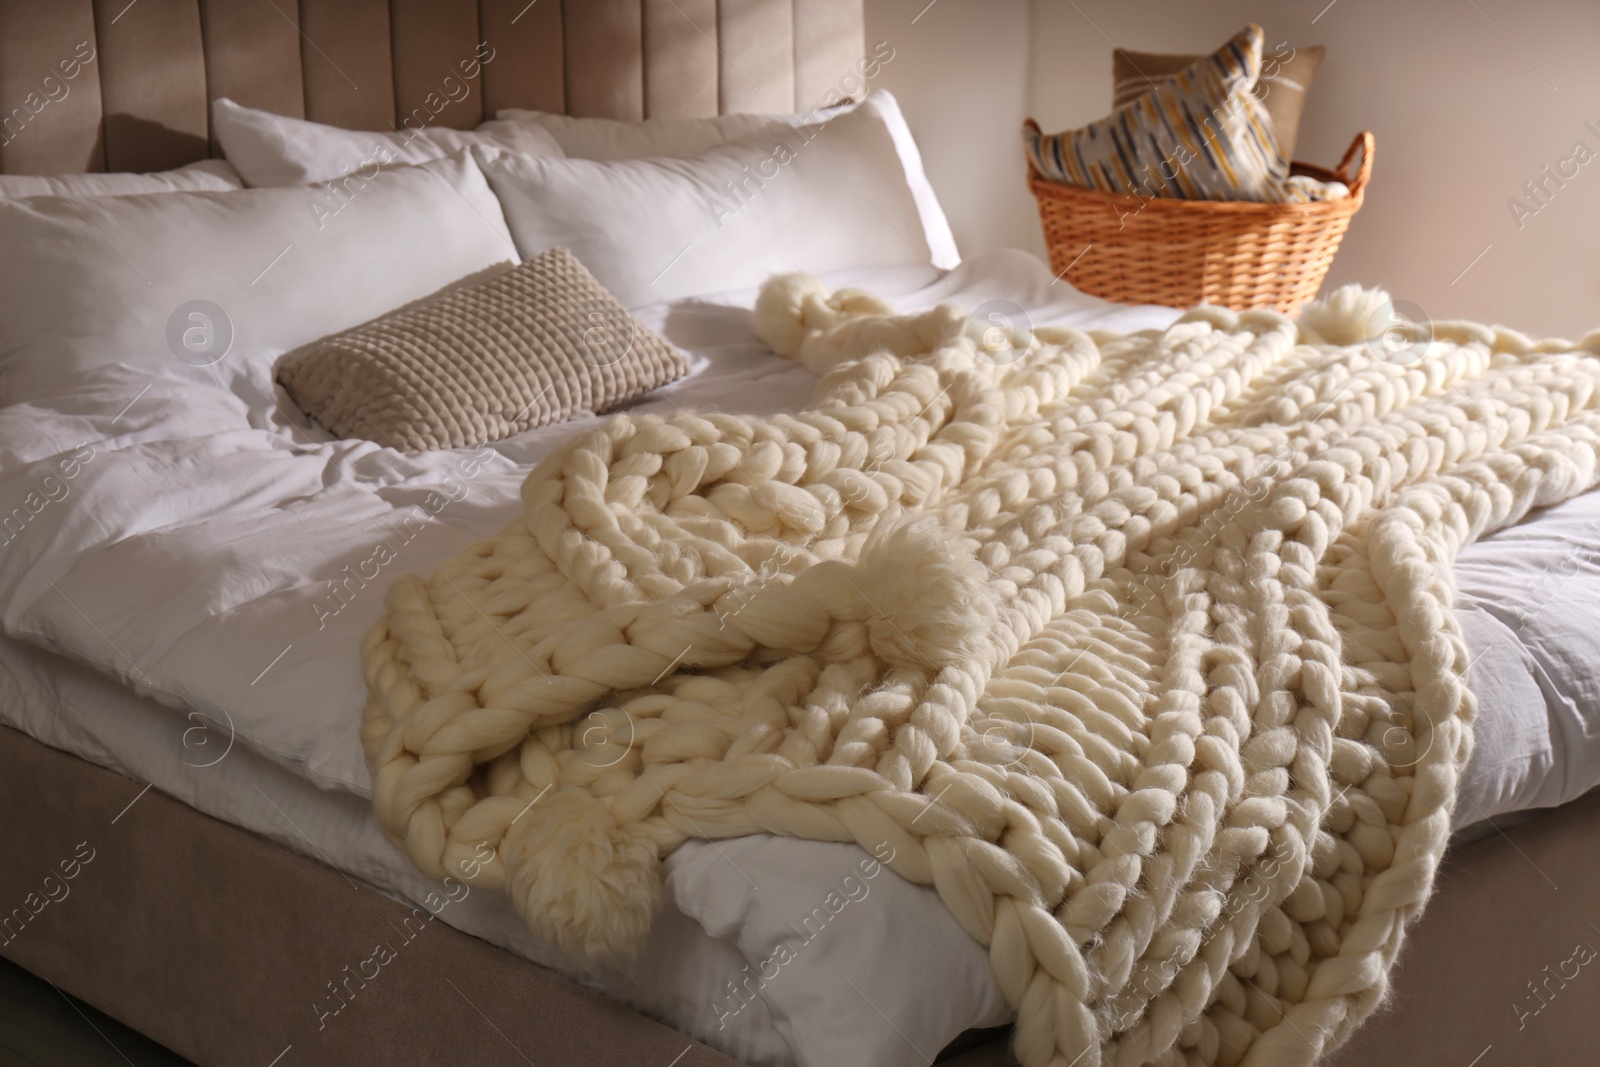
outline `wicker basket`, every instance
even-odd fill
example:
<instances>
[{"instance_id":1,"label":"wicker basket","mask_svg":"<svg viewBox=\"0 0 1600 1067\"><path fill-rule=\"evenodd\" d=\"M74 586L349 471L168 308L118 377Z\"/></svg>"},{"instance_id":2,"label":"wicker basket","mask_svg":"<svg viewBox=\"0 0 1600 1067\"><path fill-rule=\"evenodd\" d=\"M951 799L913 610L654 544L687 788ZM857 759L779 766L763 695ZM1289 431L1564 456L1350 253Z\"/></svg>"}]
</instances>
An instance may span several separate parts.
<instances>
[{"instance_id":1,"label":"wicker basket","mask_svg":"<svg viewBox=\"0 0 1600 1067\"><path fill-rule=\"evenodd\" d=\"M1181 200L1112 194L1047 180L1030 166L1029 182L1039 207L1053 272L1084 292L1121 303L1148 303L1187 308L1205 301L1234 309L1271 308L1291 315L1317 292L1354 214L1360 208L1373 165L1374 139L1369 131L1359 134L1335 171L1296 162L1293 173L1347 183L1351 195L1339 200L1289 204Z\"/></svg>"}]
</instances>

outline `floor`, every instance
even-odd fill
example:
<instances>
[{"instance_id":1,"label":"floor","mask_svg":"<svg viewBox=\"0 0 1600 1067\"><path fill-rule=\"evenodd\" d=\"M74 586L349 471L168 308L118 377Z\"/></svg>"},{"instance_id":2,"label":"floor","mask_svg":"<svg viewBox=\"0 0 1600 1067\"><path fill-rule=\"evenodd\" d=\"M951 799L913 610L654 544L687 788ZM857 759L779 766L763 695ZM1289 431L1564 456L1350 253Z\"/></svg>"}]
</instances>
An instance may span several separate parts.
<instances>
[{"instance_id":1,"label":"floor","mask_svg":"<svg viewBox=\"0 0 1600 1067\"><path fill-rule=\"evenodd\" d=\"M0 1067L191 1067L186 1061L82 1002L61 993L50 984L0 958Z\"/></svg>"}]
</instances>

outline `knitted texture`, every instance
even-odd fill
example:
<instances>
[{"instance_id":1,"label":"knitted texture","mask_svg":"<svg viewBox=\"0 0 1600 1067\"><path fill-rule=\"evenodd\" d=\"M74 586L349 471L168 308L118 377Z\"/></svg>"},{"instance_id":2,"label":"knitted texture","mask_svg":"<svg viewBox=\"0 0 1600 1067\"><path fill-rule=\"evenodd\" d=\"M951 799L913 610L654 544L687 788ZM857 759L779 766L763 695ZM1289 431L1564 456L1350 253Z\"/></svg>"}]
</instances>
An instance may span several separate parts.
<instances>
[{"instance_id":1,"label":"knitted texture","mask_svg":"<svg viewBox=\"0 0 1600 1067\"><path fill-rule=\"evenodd\" d=\"M1384 295L1346 288L1294 321L1273 312L1195 309L1166 331L1130 335L982 328L951 307L904 317L862 292L829 293L798 275L769 282L756 309L757 329L774 349L827 372L814 408L792 416L618 416L546 460L524 484L522 517L431 576L401 578L364 650L370 697L363 728L379 820L425 872L506 888L535 932L581 955L625 953L645 936L659 897L659 859L685 840L767 832L864 845L911 881L932 885L990 956L1001 988L1017 1010L1015 1052L1027 1067L1110 1064L1310 1064L1372 1010L1446 846L1458 775L1472 744L1465 647L1452 611L1451 562L1466 542L1594 485L1600 433L1600 332L1575 346L1464 323L1419 330L1395 319ZM1398 358L1371 334L1409 343Z\"/></svg>"},{"instance_id":2,"label":"knitted texture","mask_svg":"<svg viewBox=\"0 0 1600 1067\"><path fill-rule=\"evenodd\" d=\"M363 438L404 451L458 448L501 439L531 428L613 408L688 373L688 358L637 321L565 248L556 248L487 279L454 286L356 328L319 341L284 358L276 375L295 402L337 436Z\"/></svg>"}]
</instances>

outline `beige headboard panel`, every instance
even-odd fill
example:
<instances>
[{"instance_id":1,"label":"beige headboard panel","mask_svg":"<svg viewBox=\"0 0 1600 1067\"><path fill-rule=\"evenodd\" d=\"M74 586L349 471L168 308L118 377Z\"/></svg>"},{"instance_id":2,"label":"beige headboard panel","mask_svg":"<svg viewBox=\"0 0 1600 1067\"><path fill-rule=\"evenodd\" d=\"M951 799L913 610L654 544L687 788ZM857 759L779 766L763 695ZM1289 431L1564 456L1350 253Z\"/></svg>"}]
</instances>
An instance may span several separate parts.
<instances>
[{"instance_id":1,"label":"beige headboard panel","mask_svg":"<svg viewBox=\"0 0 1600 1067\"><path fill-rule=\"evenodd\" d=\"M0 0L0 172L158 171L210 156L207 101L224 95L246 105L351 128L392 129L415 112L432 125L470 129L502 107L518 106L577 115L634 119L657 116L699 116L738 111L790 112L819 106L865 51L861 0L342 0ZM475 79L464 79L483 42L488 59Z\"/></svg>"}]
</instances>

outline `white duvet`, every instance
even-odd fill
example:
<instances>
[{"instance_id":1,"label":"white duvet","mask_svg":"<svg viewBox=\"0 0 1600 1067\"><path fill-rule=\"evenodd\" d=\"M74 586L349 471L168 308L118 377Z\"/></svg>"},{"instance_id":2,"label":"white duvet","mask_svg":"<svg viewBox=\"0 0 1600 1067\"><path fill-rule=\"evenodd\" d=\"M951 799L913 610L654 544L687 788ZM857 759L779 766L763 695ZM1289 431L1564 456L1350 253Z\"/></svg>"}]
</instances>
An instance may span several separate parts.
<instances>
[{"instance_id":1,"label":"white duvet","mask_svg":"<svg viewBox=\"0 0 1600 1067\"><path fill-rule=\"evenodd\" d=\"M0 716L40 738L144 778L189 803L337 864L394 896L420 899L430 887L380 836L365 804L370 786L357 735L364 695L358 649L394 576L426 571L511 519L525 473L550 448L589 420L527 433L482 450L405 456L360 441L334 441L304 421L262 375L248 402L226 389L143 367L112 365L88 373L33 403L0 409L0 599L4 632L121 681L174 711L109 696L110 682L87 670L73 676L80 720L44 714L52 685L44 658L16 668L10 694L0 688ZM931 890L908 885L852 847L760 837L683 846L666 864L668 906L647 954L632 971L582 976L751 1063L920 1065L965 1028L1003 1023L1008 1016L982 949L962 932ZM1534 602L1528 576L1508 580L1506 569L1533 560L1566 568L1574 538L1600 546L1600 501L1583 498L1463 555L1465 620L1481 702L1478 749L1464 783L1458 826L1503 811L1560 802L1600 781L1593 639L1596 552ZM640 317L695 357L695 373L642 405L767 412L804 406L815 382L809 372L767 353L750 331L747 293L647 308ZM997 253L947 274L906 267L828 278L831 287L858 283L913 309L946 301L1000 315L1118 330L1163 326L1176 311L1110 306L1053 281L1041 263L1021 253ZM479 892L441 919L572 974L572 966L532 939L502 896ZM1509 619L1517 594L1531 610Z\"/></svg>"}]
</instances>

